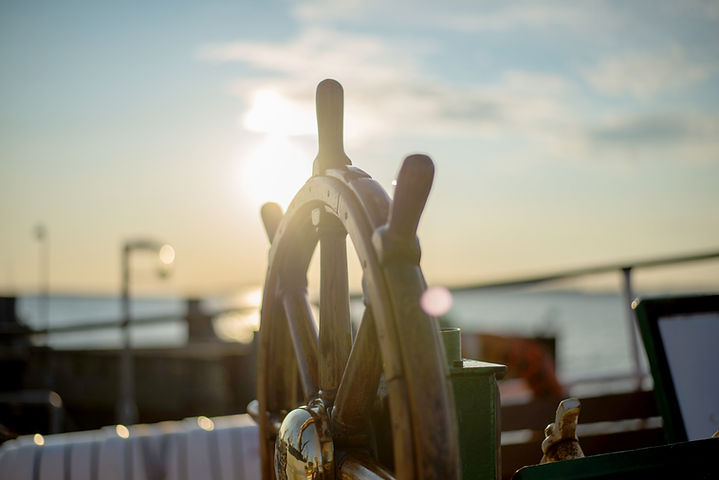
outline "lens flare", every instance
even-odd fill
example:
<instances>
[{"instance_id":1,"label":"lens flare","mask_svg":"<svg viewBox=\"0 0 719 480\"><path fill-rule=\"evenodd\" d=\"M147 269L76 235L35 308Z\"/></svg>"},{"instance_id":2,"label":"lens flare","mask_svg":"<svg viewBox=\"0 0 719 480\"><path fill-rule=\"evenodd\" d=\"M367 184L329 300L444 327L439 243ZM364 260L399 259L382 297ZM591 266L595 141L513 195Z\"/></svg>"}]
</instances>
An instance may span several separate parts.
<instances>
[{"instance_id":1,"label":"lens flare","mask_svg":"<svg viewBox=\"0 0 719 480\"><path fill-rule=\"evenodd\" d=\"M432 316L439 317L448 313L452 306L453 300L451 292L446 288L442 286L431 286L422 295L420 299L420 305L424 312Z\"/></svg>"}]
</instances>

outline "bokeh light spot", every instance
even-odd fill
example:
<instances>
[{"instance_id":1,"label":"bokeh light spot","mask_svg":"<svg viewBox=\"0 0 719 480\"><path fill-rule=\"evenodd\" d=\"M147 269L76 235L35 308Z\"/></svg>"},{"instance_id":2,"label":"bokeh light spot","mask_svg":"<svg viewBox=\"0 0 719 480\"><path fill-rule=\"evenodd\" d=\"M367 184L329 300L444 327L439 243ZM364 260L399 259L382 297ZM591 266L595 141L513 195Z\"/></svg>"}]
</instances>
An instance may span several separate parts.
<instances>
[{"instance_id":1,"label":"bokeh light spot","mask_svg":"<svg viewBox=\"0 0 719 480\"><path fill-rule=\"evenodd\" d=\"M62 407L62 400L60 396L60 395L53 391L54 392L50 392L49 397L49 401L51 405L55 408L59 408Z\"/></svg>"},{"instance_id":2,"label":"bokeh light spot","mask_svg":"<svg viewBox=\"0 0 719 480\"><path fill-rule=\"evenodd\" d=\"M129 438L130 434L129 429L124 425L118 424L115 429L118 436L124 439L125 439Z\"/></svg>"},{"instance_id":3,"label":"bokeh light spot","mask_svg":"<svg viewBox=\"0 0 719 480\"><path fill-rule=\"evenodd\" d=\"M199 416L197 419L197 423L199 427L206 431L210 431L214 430L215 426L213 421L209 418L205 416Z\"/></svg>"},{"instance_id":4,"label":"bokeh light spot","mask_svg":"<svg viewBox=\"0 0 719 480\"><path fill-rule=\"evenodd\" d=\"M431 286L422 295L420 299L420 305L423 311L429 315L439 317L448 313L451 308L453 301L452 293L446 288L442 286Z\"/></svg>"}]
</instances>

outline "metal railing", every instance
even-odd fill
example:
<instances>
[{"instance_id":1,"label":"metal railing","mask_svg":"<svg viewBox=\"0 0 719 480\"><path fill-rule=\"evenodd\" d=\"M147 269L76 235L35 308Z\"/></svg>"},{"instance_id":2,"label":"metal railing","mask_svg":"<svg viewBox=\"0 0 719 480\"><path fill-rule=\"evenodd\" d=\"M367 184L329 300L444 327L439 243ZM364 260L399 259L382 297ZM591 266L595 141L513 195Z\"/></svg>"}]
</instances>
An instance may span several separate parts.
<instances>
[{"instance_id":1,"label":"metal railing","mask_svg":"<svg viewBox=\"0 0 719 480\"><path fill-rule=\"evenodd\" d=\"M626 314L627 328L629 332L630 348L633 364L632 374L637 389L641 387L645 374L642 370L640 358L640 344L632 304L635 298L632 282L632 272L638 269L643 269L711 260L719 258L719 250L674 256L668 256L628 262L605 264L573 269L542 275L500 280L450 288L454 292L469 292L505 288L521 288L581 277L614 272L621 272L623 280L622 289L622 299Z\"/></svg>"},{"instance_id":2,"label":"metal railing","mask_svg":"<svg viewBox=\"0 0 719 480\"><path fill-rule=\"evenodd\" d=\"M207 340L207 337L192 337L194 325L196 333L206 332L208 328L196 322L210 324L213 318L229 314L240 314L255 311L258 307L244 306L207 310L199 308L199 300L187 299L185 311L169 315L134 317L128 322L127 308L121 318L110 320L97 320L74 324L53 326L37 329L31 329L20 324L13 323L6 325L0 325L0 341L4 342L9 351L27 348L33 343L49 346L49 335L83 333L101 330L115 330L120 332L127 338L131 328L174 323L186 323L188 331L188 344L195 340ZM59 395L52 390L55 381L53 377L53 357L46 352L47 367L44 382L47 390L23 390L4 392L0 397L0 404L49 405L50 419L49 433L58 433L62 421L63 403ZM134 381L133 364L126 361L128 357L132 358L135 348L125 340L118 348L121 364L119 392L121 399L134 405ZM118 423L136 424L137 414L128 415L124 412L119 412L117 419ZM213 335L212 340L218 338Z\"/></svg>"},{"instance_id":3,"label":"metal railing","mask_svg":"<svg viewBox=\"0 0 719 480\"><path fill-rule=\"evenodd\" d=\"M633 370L629 377L634 379L636 387L640 388L646 372L643 372L640 360L640 345L634 319L634 313L631 305L634 299L634 292L632 282L632 271L649 268L719 259L719 251L711 251L684 255L671 256L619 263L613 263L566 270L549 274L479 283L450 288L454 292L470 292L494 289L521 288L581 277L613 272L621 272L623 280L622 299L626 312L627 328L630 333L630 348L633 364ZM62 333L84 332L107 329L122 329L127 323L122 319L111 321L98 321L52 327L31 331L5 332L5 335L22 336L38 336ZM183 314L150 316L131 320L134 327L182 321L189 321L191 314L189 310ZM201 312L203 316L212 317L228 313L243 313L257 310L254 306L212 310L211 312Z\"/></svg>"},{"instance_id":4,"label":"metal railing","mask_svg":"<svg viewBox=\"0 0 719 480\"><path fill-rule=\"evenodd\" d=\"M52 327L45 329L32 330L32 335L41 335L69 333L84 332L96 330L117 329L122 329L125 323L123 320L110 320L108 321L95 321L66 325ZM187 313L179 313L171 315L162 315L138 317L132 319L132 327L144 326L187 321ZM258 307L248 307L235 307L202 312L208 317L215 317L226 314L233 313L244 313L254 311Z\"/></svg>"}]
</instances>

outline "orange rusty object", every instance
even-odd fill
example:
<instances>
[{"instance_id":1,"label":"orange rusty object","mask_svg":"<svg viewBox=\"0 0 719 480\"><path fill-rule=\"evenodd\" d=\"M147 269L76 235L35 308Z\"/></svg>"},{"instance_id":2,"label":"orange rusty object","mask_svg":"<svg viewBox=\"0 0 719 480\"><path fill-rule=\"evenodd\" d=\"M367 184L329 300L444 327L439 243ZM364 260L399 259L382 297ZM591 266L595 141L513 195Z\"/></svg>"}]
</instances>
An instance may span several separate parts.
<instances>
[{"instance_id":1,"label":"orange rusty object","mask_svg":"<svg viewBox=\"0 0 719 480\"><path fill-rule=\"evenodd\" d=\"M554 359L547 349L539 340L525 337L495 335L482 333L474 334L463 332L462 342L464 351L476 351L481 352L481 358L485 361L507 365L507 373L504 378L520 378L524 379L535 397L563 397L566 393L565 389L557 378Z\"/></svg>"}]
</instances>

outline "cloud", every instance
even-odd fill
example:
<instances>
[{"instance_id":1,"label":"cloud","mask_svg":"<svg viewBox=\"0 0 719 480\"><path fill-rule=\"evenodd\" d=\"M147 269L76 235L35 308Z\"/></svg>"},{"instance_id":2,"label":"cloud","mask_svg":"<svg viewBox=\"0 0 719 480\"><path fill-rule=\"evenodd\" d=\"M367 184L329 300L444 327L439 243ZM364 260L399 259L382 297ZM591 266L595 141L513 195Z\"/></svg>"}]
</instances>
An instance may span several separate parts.
<instances>
[{"instance_id":1,"label":"cloud","mask_svg":"<svg viewBox=\"0 0 719 480\"><path fill-rule=\"evenodd\" d=\"M297 79L313 79L322 72L330 71L345 77L359 77L376 85L397 80L398 72L409 72L416 69L411 59L412 55L402 55L400 50L371 35L349 34L321 28L308 28L296 37L282 42L237 42L204 46L200 51L200 58L224 62L231 61L240 61L260 71L290 75Z\"/></svg>"},{"instance_id":2,"label":"cloud","mask_svg":"<svg viewBox=\"0 0 719 480\"><path fill-rule=\"evenodd\" d=\"M595 143L617 145L639 145L649 143L659 143L664 144L686 139L692 136L693 128L697 122L690 122L686 119L678 116L664 115L655 115L635 118L624 118L606 123L593 130L592 137Z\"/></svg>"},{"instance_id":3,"label":"cloud","mask_svg":"<svg viewBox=\"0 0 719 480\"><path fill-rule=\"evenodd\" d=\"M455 12L439 13L438 24L448 29L469 32L500 32L518 29L541 29L561 27L580 29L591 23L592 18L596 19L600 14L607 16L609 12L604 10L598 2L575 4L559 3L514 2L502 8L494 10Z\"/></svg>"},{"instance_id":4,"label":"cloud","mask_svg":"<svg viewBox=\"0 0 719 480\"><path fill-rule=\"evenodd\" d=\"M294 38L280 43L237 42L207 46L201 49L200 56L205 60L242 62L258 73L251 77L236 79L231 89L234 94L249 100L259 91L273 91L312 112L313 86L324 77L337 78L351 94L346 97L346 110L352 112L347 121L348 126L354 125L355 134L365 136L405 133L436 135L496 134L511 129L533 129L540 125L552 125L564 115L562 105L553 98L568 90L568 83L561 76L508 70L495 83L460 86L427 73L421 67L420 59L431 47L427 45L405 45L384 41L372 35L351 34L325 29L311 28Z\"/></svg>"},{"instance_id":5,"label":"cloud","mask_svg":"<svg viewBox=\"0 0 719 480\"><path fill-rule=\"evenodd\" d=\"M719 161L719 121L713 115L685 112L667 113L654 103L640 115L617 106L609 117L597 117L597 113L607 108L579 96L581 92L567 76L518 70L500 71L491 81L455 82L450 77L429 73L425 54L432 51L429 44L400 44L395 37L387 41L376 35L351 33L324 28L309 28L281 42L258 42L246 41L209 45L200 50L201 58L212 61L243 63L253 74L234 80L229 91L243 100L243 126L248 127L248 113L264 115L266 125L272 125L272 112L262 112L258 100L269 91L286 112L310 112L296 117L314 118L314 87L322 78L334 77L345 86L345 133L356 145L406 135L440 138L449 142L460 137L475 142L486 139L496 139L518 146L516 151L530 161L621 162L660 158L676 161ZM656 91L699 80L708 74L700 67L692 69L681 50L673 49L667 59L636 61L644 56L619 57L623 61L605 62L595 69L600 73L620 69L619 64L640 65L666 78L655 79L650 75L625 81L641 92ZM607 79L610 74L591 77L602 85L625 91ZM284 131L314 133L314 126L298 128L285 124ZM682 68L683 72L675 72L664 64Z\"/></svg>"},{"instance_id":6,"label":"cloud","mask_svg":"<svg viewBox=\"0 0 719 480\"><path fill-rule=\"evenodd\" d=\"M363 18L370 12L378 8L382 7L383 2L376 0L347 0L340 2L329 0L311 0L298 3L293 10L294 15L299 19L305 21L314 21Z\"/></svg>"},{"instance_id":7,"label":"cloud","mask_svg":"<svg viewBox=\"0 0 719 480\"><path fill-rule=\"evenodd\" d=\"M714 0L685 0L681 2L670 2L669 7L676 13L687 15L696 18L706 19L715 21L719 19L719 3Z\"/></svg>"},{"instance_id":8,"label":"cloud","mask_svg":"<svg viewBox=\"0 0 719 480\"><path fill-rule=\"evenodd\" d=\"M207 60L241 62L257 73L251 77L239 78L231 85L231 93L244 98L255 96L258 90L271 91L295 103L299 109L314 112L314 87L321 79L329 77L338 79L352 94L346 97L346 107L354 110L353 116L349 116L350 122L358 123L363 135L387 127L381 116L382 112L396 108L409 115L422 113L426 109L423 100L434 87L419 74L419 69L413 59L414 55L398 46L390 45L371 35L348 34L326 29L312 28L285 42L238 42L206 46L200 50L200 57ZM379 105L383 105L379 112L370 113Z\"/></svg>"},{"instance_id":9,"label":"cloud","mask_svg":"<svg viewBox=\"0 0 719 480\"><path fill-rule=\"evenodd\" d=\"M641 158L656 160L661 159L678 162L719 162L719 118L716 114L677 112L670 113L659 112L649 115L625 115L607 119L587 131L587 151L602 157L622 161L631 161Z\"/></svg>"},{"instance_id":10,"label":"cloud","mask_svg":"<svg viewBox=\"0 0 719 480\"><path fill-rule=\"evenodd\" d=\"M440 3L433 1L404 1L384 2L376 0L337 2L330 0L312 0L299 3L294 9L294 16L302 22L315 23L329 22L364 23L371 20L374 24L401 24L468 32L498 32L519 29L545 29L559 26L580 29L587 25L595 25L597 18L602 15L604 28L620 18L611 14L611 10L601 1L582 2L576 5L563 2L512 1L493 4L468 1L452 1Z\"/></svg>"},{"instance_id":11,"label":"cloud","mask_svg":"<svg viewBox=\"0 0 719 480\"><path fill-rule=\"evenodd\" d=\"M631 95L641 98L648 98L665 91L682 89L703 81L713 73L713 69L709 66L692 63L681 48L676 45L667 50L648 53L630 53L608 58L600 62L595 66L584 71L584 76L588 83L601 93L612 95Z\"/></svg>"}]
</instances>

